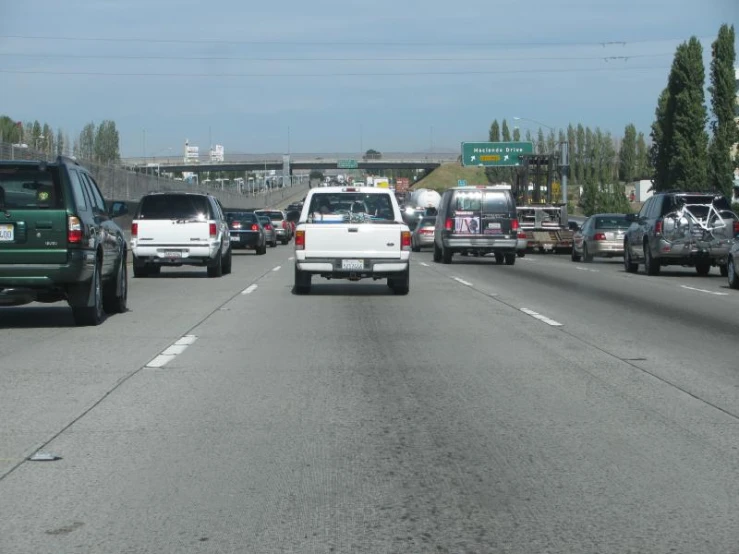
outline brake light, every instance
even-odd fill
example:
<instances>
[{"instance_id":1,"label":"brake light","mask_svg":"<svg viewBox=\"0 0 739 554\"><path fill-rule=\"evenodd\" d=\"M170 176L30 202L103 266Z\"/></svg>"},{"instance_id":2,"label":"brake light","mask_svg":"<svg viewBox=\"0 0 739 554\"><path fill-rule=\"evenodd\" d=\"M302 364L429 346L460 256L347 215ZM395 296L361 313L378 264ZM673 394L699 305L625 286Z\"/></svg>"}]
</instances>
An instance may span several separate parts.
<instances>
[{"instance_id":1,"label":"brake light","mask_svg":"<svg viewBox=\"0 0 739 554\"><path fill-rule=\"evenodd\" d=\"M520 227L519 222L517 219L513 219L511 222L511 230L513 231L517 231L519 228Z\"/></svg>"},{"instance_id":2,"label":"brake light","mask_svg":"<svg viewBox=\"0 0 739 554\"><path fill-rule=\"evenodd\" d=\"M133 222L131 225L131 234L132 238L136 238L138 234L138 224L137 222Z\"/></svg>"},{"instance_id":3,"label":"brake light","mask_svg":"<svg viewBox=\"0 0 739 554\"><path fill-rule=\"evenodd\" d=\"M269 224L265 224L264 228L267 230L272 230L272 226Z\"/></svg>"},{"instance_id":4,"label":"brake light","mask_svg":"<svg viewBox=\"0 0 739 554\"><path fill-rule=\"evenodd\" d=\"M595 233L594 236L594 240L597 241L601 241L606 240L606 235L603 233Z\"/></svg>"},{"instance_id":5,"label":"brake light","mask_svg":"<svg viewBox=\"0 0 739 554\"><path fill-rule=\"evenodd\" d=\"M287 222L283 220L282 223L282 228L286 230L287 228Z\"/></svg>"},{"instance_id":6,"label":"brake light","mask_svg":"<svg viewBox=\"0 0 739 554\"><path fill-rule=\"evenodd\" d=\"M654 229L656 234L660 234L662 233L663 223L662 225L662 220L658 220L655 224L655 229Z\"/></svg>"},{"instance_id":7,"label":"brake light","mask_svg":"<svg viewBox=\"0 0 739 554\"><path fill-rule=\"evenodd\" d=\"M209 226L209 234L211 238L215 238L217 235L217 225L214 223L210 223Z\"/></svg>"},{"instance_id":8,"label":"brake light","mask_svg":"<svg viewBox=\"0 0 739 554\"><path fill-rule=\"evenodd\" d=\"M410 250L411 248L411 235L410 231L401 231L401 250Z\"/></svg>"},{"instance_id":9,"label":"brake light","mask_svg":"<svg viewBox=\"0 0 739 554\"><path fill-rule=\"evenodd\" d=\"M734 234L735 236L739 235L739 220L735 220L733 224L733 228Z\"/></svg>"},{"instance_id":10,"label":"brake light","mask_svg":"<svg viewBox=\"0 0 739 554\"><path fill-rule=\"evenodd\" d=\"M305 231L301 230L297 230L295 236L295 246L296 250L303 250L305 247Z\"/></svg>"},{"instance_id":11,"label":"brake light","mask_svg":"<svg viewBox=\"0 0 739 554\"><path fill-rule=\"evenodd\" d=\"M242 226L240 222L233 222L232 224L232 228L236 229L240 229Z\"/></svg>"},{"instance_id":12,"label":"brake light","mask_svg":"<svg viewBox=\"0 0 739 554\"><path fill-rule=\"evenodd\" d=\"M82 242L83 237L81 221L78 217L72 216L68 216L68 242L71 244L78 244Z\"/></svg>"},{"instance_id":13,"label":"brake light","mask_svg":"<svg viewBox=\"0 0 739 554\"><path fill-rule=\"evenodd\" d=\"M251 229L253 231L257 231L259 230L259 226L256 224L252 224Z\"/></svg>"},{"instance_id":14,"label":"brake light","mask_svg":"<svg viewBox=\"0 0 739 554\"><path fill-rule=\"evenodd\" d=\"M526 239L527 237L526 233L522 231L519 231L517 234L517 238L520 239Z\"/></svg>"},{"instance_id":15,"label":"brake light","mask_svg":"<svg viewBox=\"0 0 739 554\"><path fill-rule=\"evenodd\" d=\"M445 221L445 230L448 231L452 231L454 228L454 222L451 218L447 218Z\"/></svg>"}]
</instances>

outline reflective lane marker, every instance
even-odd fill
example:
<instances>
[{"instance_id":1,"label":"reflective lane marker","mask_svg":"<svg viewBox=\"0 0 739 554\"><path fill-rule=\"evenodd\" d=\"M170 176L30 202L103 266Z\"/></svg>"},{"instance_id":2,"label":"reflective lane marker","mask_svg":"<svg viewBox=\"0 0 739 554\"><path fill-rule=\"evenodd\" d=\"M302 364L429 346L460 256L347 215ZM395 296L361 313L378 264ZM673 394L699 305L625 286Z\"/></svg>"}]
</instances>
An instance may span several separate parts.
<instances>
[{"instance_id":1,"label":"reflective lane marker","mask_svg":"<svg viewBox=\"0 0 739 554\"><path fill-rule=\"evenodd\" d=\"M258 285L254 284L252 284L242 291L242 295L250 294L255 291L258 287Z\"/></svg>"},{"instance_id":2,"label":"reflective lane marker","mask_svg":"<svg viewBox=\"0 0 739 554\"><path fill-rule=\"evenodd\" d=\"M454 280L466 286L473 287L473 284L462 279L457 277L453 277Z\"/></svg>"},{"instance_id":3,"label":"reflective lane marker","mask_svg":"<svg viewBox=\"0 0 739 554\"><path fill-rule=\"evenodd\" d=\"M193 344L197 338L195 335L185 335L175 342L153 359L145 366L148 368L160 368L164 366L172 360L178 355L183 353L189 345Z\"/></svg>"},{"instance_id":4,"label":"reflective lane marker","mask_svg":"<svg viewBox=\"0 0 739 554\"><path fill-rule=\"evenodd\" d=\"M681 285L681 288L705 293L713 295L722 296L727 296L730 294L728 293L718 292L705 290L684 285Z\"/></svg>"},{"instance_id":5,"label":"reflective lane marker","mask_svg":"<svg viewBox=\"0 0 739 554\"><path fill-rule=\"evenodd\" d=\"M525 308L521 308L520 311L537 319L551 326L563 326L563 324L551 319L536 312L532 310Z\"/></svg>"},{"instance_id":6,"label":"reflective lane marker","mask_svg":"<svg viewBox=\"0 0 739 554\"><path fill-rule=\"evenodd\" d=\"M281 266L277 266L271 271L275 272L280 270L281 268Z\"/></svg>"},{"instance_id":7,"label":"reflective lane marker","mask_svg":"<svg viewBox=\"0 0 739 554\"><path fill-rule=\"evenodd\" d=\"M429 267L429 265L428 264L424 262L420 262L420 265L425 267Z\"/></svg>"}]
</instances>

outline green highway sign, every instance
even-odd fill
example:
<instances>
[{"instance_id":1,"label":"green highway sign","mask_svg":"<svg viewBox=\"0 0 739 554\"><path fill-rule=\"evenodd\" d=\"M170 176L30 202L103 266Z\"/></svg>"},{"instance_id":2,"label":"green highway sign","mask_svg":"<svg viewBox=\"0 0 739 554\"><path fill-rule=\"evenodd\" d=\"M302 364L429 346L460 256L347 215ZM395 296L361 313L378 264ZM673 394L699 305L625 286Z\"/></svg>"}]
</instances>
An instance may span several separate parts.
<instances>
[{"instance_id":1,"label":"green highway sign","mask_svg":"<svg viewBox=\"0 0 739 554\"><path fill-rule=\"evenodd\" d=\"M340 169L356 169L358 168L358 164L356 160L338 160L337 163L337 168Z\"/></svg>"},{"instance_id":2,"label":"green highway sign","mask_svg":"<svg viewBox=\"0 0 739 554\"><path fill-rule=\"evenodd\" d=\"M469 166L501 167L512 166L520 166L519 154L534 154L533 142L462 142L462 166Z\"/></svg>"},{"instance_id":3,"label":"green highway sign","mask_svg":"<svg viewBox=\"0 0 739 554\"><path fill-rule=\"evenodd\" d=\"M458 185L459 187L463 187L467 186L467 181L463 179L458 179Z\"/></svg>"}]
</instances>

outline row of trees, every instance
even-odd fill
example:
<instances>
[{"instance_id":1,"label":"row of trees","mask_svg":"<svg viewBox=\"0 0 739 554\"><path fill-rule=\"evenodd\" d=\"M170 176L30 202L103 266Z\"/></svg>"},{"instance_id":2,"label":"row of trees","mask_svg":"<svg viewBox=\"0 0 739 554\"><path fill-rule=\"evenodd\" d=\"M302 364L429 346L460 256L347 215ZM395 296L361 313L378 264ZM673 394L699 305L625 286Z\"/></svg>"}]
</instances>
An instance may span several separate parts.
<instances>
[{"instance_id":1,"label":"row of trees","mask_svg":"<svg viewBox=\"0 0 739 554\"><path fill-rule=\"evenodd\" d=\"M677 47L666 87L659 97L651 132L652 144L650 153L654 171L654 187L657 191L673 189L715 190L731 198L733 190L733 173L738 160L731 157L732 145L739 141L739 129L735 120L736 99L734 65L736 60L734 26L721 25L717 39L713 42L709 92L711 96L712 117L709 121L704 92L705 71L702 46L695 36Z\"/></svg>"},{"instance_id":2,"label":"row of trees","mask_svg":"<svg viewBox=\"0 0 739 554\"><path fill-rule=\"evenodd\" d=\"M42 124L38 121L23 123L17 121L6 115L1 115L0 120L0 142L26 145L30 148L50 156L62 155L73 156L85 161L106 164L120 162L119 134L114 121L105 120L96 126L93 122L86 124L76 139L71 141L69 135L59 128L56 132L46 123Z\"/></svg>"}]
</instances>

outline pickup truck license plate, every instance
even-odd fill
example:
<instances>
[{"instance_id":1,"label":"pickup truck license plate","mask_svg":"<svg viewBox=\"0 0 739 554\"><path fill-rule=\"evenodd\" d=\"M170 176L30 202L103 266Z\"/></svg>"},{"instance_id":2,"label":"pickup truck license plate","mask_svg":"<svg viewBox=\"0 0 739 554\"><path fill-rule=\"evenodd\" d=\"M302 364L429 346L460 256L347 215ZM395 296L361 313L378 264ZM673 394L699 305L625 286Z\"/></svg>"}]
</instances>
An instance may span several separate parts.
<instances>
[{"instance_id":1,"label":"pickup truck license plate","mask_svg":"<svg viewBox=\"0 0 739 554\"><path fill-rule=\"evenodd\" d=\"M182 252L180 251L165 251L164 253L164 257L169 258L181 258L182 256Z\"/></svg>"},{"instance_id":2,"label":"pickup truck license plate","mask_svg":"<svg viewBox=\"0 0 739 554\"><path fill-rule=\"evenodd\" d=\"M10 242L14 241L14 226L11 224L4 224L0 226L0 242Z\"/></svg>"},{"instance_id":3,"label":"pickup truck license plate","mask_svg":"<svg viewBox=\"0 0 739 554\"><path fill-rule=\"evenodd\" d=\"M342 262L342 269L347 270L364 270L364 260L347 259L343 259Z\"/></svg>"}]
</instances>

